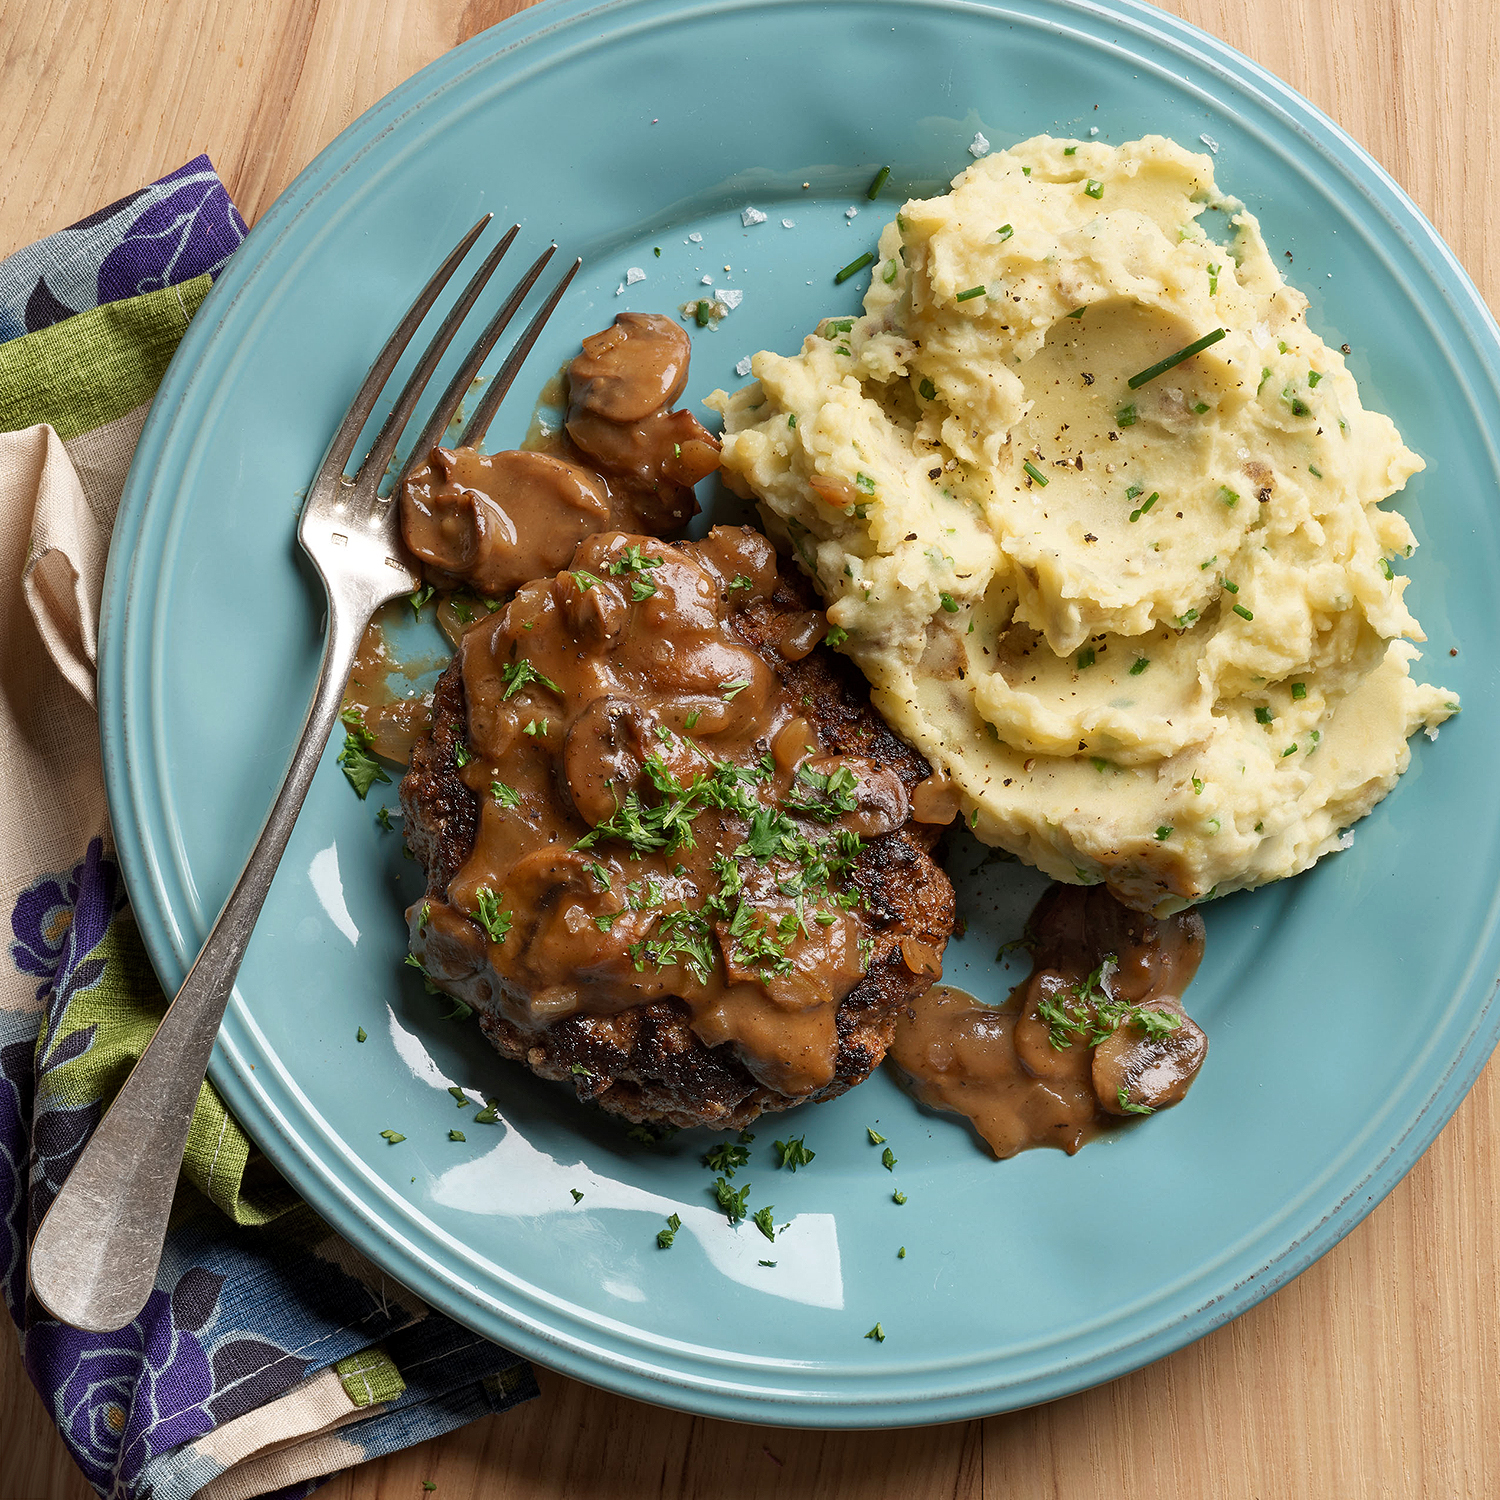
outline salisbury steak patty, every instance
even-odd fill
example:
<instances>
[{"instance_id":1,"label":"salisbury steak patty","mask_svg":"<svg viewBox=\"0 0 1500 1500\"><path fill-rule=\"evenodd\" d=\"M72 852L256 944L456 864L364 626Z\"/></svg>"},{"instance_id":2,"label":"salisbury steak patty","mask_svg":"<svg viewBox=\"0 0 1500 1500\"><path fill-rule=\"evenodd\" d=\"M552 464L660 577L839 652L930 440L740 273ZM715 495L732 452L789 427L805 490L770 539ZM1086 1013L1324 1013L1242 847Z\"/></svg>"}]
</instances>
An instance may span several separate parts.
<instances>
[{"instance_id":1,"label":"salisbury steak patty","mask_svg":"<svg viewBox=\"0 0 1500 1500\"><path fill-rule=\"evenodd\" d=\"M496 1049L629 1119L738 1129L764 1111L833 1097L862 1080L883 1060L899 1010L933 982L953 919L953 889L929 854L939 830L910 821L911 792L930 769L871 709L864 679L821 642L827 626L803 579L780 577L771 545L753 530L719 527L705 541L674 546L613 532L585 539L566 573L526 586L506 610L472 627L436 690L431 733L417 744L401 788L408 842L428 875L427 897L408 912L413 950L436 985L472 1004Z\"/></svg>"}]
</instances>

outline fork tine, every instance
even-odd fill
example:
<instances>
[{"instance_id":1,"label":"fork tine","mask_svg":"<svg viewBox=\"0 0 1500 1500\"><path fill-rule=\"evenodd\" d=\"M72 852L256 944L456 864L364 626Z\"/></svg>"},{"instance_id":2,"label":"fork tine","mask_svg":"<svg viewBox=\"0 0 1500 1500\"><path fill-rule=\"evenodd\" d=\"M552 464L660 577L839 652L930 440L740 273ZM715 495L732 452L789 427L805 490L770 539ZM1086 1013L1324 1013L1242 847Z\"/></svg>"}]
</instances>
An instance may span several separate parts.
<instances>
[{"instance_id":1,"label":"fork tine","mask_svg":"<svg viewBox=\"0 0 1500 1500\"><path fill-rule=\"evenodd\" d=\"M407 381L355 476L356 485L373 475L372 492L378 491L381 480L401 434L431 376L451 341L519 231L518 223L510 229L477 270L445 318Z\"/></svg>"},{"instance_id":2,"label":"fork tine","mask_svg":"<svg viewBox=\"0 0 1500 1500\"><path fill-rule=\"evenodd\" d=\"M583 262L577 258L522 334L488 387L460 437L459 446L474 446L480 441L546 323Z\"/></svg>"},{"instance_id":3,"label":"fork tine","mask_svg":"<svg viewBox=\"0 0 1500 1500\"><path fill-rule=\"evenodd\" d=\"M377 356L333 438L318 474L318 480L326 480L344 471L357 439L393 369L415 332L457 268L494 216L487 212L449 254L423 290Z\"/></svg>"},{"instance_id":4,"label":"fork tine","mask_svg":"<svg viewBox=\"0 0 1500 1500\"><path fill-rule=\"evenodd\" d=\"M484 361L532 288L557 247L554 243L540 255L479 336L462 366L445 391L426 427L413 446L400 470L402 481L414 467L425 461L432 448L438 444Z\"/></svg>"}]
</instances>

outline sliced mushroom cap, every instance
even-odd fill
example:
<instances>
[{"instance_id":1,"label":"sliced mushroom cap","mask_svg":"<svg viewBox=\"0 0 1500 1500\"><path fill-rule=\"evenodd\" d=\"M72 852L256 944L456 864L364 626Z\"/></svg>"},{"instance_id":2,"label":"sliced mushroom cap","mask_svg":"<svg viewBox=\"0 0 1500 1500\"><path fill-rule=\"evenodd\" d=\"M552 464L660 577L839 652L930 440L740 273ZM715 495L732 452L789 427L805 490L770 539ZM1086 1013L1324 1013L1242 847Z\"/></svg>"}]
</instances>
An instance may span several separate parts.
<instances>
[{"instance_id":1,"label":"sliced mushroom cap","mask_svg":"<svg viewBox=\"0 0 1500 1500\"><path fill-rule=\"evenodd\" d=\"M1101 1106L1109 1113L1122 1116L1152 1112L1182 1101L1206 1056L1208 1043L1205 1033L1182 1011L1180 1002L1170 996L1147 1002L1142 1009L1174 1018L1178 1024L1163 1036L1151 1037L1139 1023L1127 1022L1096 1047L1093 1062L1093 1086Z\"/></svg>"},{"instance_id":2,"label":"sliced mushroom cap","mask_svg":"<svg viewBox=\"0 0 1500 1500\"><path fill-rule=\"evenodd\" d=\"M612 326L583 340L582 352L568 367L570 407L591 411L614 423L632 423L670 405L686 386L691 345L687 332L672 320L657 314L624 313L617 316Z\"/></svg>"},{"instance_id":3,"label":"sliced mushroom cap","mask_svg":"<svg viewBox=\"0 0 1500 1500\"><path fill-rule=\"evenodd\" d=\"M583 467L546 454L517 450L488 455L469 450L435 449L429 462L414 471L403 487L400 504L403 541L417 557L452 580L464 582L486 595L497 596L565 565L581 539L608 523L610 495L600 478Z\"/></svg>"},{"instance_id":4,"label":"sliced mushroom cap","mask_svg":"<svg viewBox=\"0 0 1500 1500\"><path fill-rule=\"evenodd\" d=\"M719 444L688 411L655 412L633 423L614 422L589 410L570 407L565 426L572 443L609 474L626 476L650 488L666 480L677 486L690 487L719 467Z\"/></svg>"},{"instance_id":5,"label":"sliced mushroom cap","mask_svg":"<svg viewBox=\"0 0 1500 1500\"><path fill-rule=\"evenodd\" d=\"M588 704L572 723L564 743L562 767L572 801L580 816L593 828L613 815L641 776L647 754L652 751L652 734L658 718L645 705L625 696L603 696Z\"/></svg>"},{"instance_id":6,"label":"sliced mushroom cap","mask_svg":"<svg viewBox=\"0 0 1500 1500\"><path fill-rule=\"evenodd\" d=\"M848 795L854 799L855 807L832 820L836 826L866 839L891 832L906 822L910 809L906 787L894 770L860 756L850 755L813 755L799 765L794 790L807 801L816 802L822 787L842 770L851 773L856 784Z\"/></svg>"},{"instance_id":7,"label":"sliced mushroom cap","mask_svg":"<svg viewBox=\"0 0 1500 1500\"><path fill-rule=\"evenodd\" d=\"M1065 1033L1069 1045L1063 1048L1052 1046L1052 1026L1040 1014L1041 1005L1047 1002L1069 1009L1077 1003L1077 985L1073 977L1056 970L1042 969L1033 972L1026 983L1014 1029L1014 1046L1018 1060L1033 1077L1046 1080L1064 1080L1078 1073L1073 1048L1087 1046L1087 1037L1071 1031Z\"/></svg>"}]
</instances>

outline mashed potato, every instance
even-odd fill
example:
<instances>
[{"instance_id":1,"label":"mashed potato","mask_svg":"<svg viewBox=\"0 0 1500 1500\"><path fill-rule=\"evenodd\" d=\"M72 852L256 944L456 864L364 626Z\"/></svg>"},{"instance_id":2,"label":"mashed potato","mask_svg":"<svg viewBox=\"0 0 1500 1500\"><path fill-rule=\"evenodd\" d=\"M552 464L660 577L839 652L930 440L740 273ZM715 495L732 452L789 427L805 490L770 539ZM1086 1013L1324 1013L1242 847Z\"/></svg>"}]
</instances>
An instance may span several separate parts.
<instances>
[{"instance_id":1,"label":"mashed potato","mask_svg":"<svg viewBox=\"0 0 1500 1500\"><path fill-rule=\"evenodd\" d=\"M976 833L1065 882L1105 882L1128 905L1161 910L1281 878L1310 866L1389 791L1409 761L1408 736L1457 710L1454 695L1410 679L1421 629L1402 601L1407 580L1390 565L1415 547L1405 519L1378 506L1422 466L1386 416L1365 410L1342 357L1306 326L1306 298L1283 282L1251 214L1216 190L1211 161L1158 136L1117 147L1039 137L976 162L939 198L908 202L882 235L863 317L824 321L796 357L757 353L750 386L709 400L725 416L724 469L816 581L883 714L953 779ZM1131 383L1219 329L1201 352Z\"/></svg>"}]
</instances>

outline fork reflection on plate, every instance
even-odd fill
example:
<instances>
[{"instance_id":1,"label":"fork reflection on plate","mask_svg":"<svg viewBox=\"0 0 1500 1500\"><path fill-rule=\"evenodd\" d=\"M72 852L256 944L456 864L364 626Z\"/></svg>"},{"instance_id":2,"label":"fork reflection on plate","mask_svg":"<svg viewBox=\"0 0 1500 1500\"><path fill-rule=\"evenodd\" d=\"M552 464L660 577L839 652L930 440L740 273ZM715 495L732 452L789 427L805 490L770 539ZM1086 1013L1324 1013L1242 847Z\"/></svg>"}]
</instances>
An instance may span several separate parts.
<instances>
[{"instance_id":1,"label":"fork reflection on plate","mask_svg":"<svg viewBox=\"0 0 1500 1500\"><path fill-rule=\"evenodd\" d=\"M513 225L480 265L424 352L354 475L346 473L355 445L396 365L435 301L491 221L487 213L449 254L383 347L328 447L302 505L297 537L323 580L329 603L326 640L315 695L291 764L248 861L197 958L154 1035L43 1219L29 1254L31 1288L51 1315L80 1329L110 1332L136 1318L152 1290L194 1106L227 1002L259 914L339 711L362 636L378 606L420 587L400 543L396 500L405 472L424 460L445 433L484 361L540 276L557 246L540 254L482 331L421 432L388 495L379 490L398 443L431 376L520 229ZM537 338L582 263L575 260L517 340L462 431L458 446L478 444Z\"/></svg>"}]
</instances>

